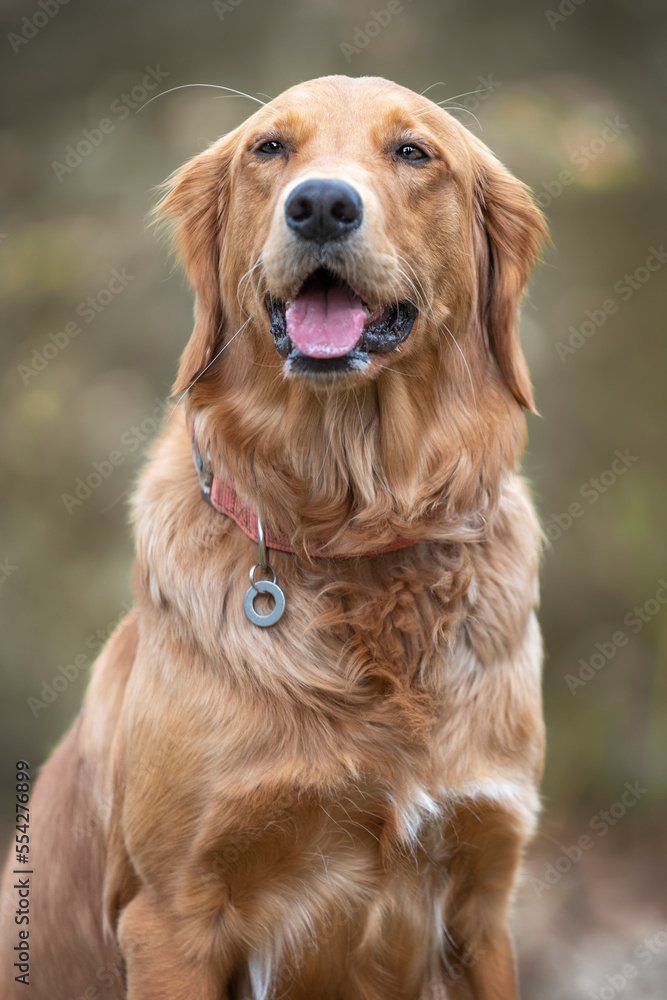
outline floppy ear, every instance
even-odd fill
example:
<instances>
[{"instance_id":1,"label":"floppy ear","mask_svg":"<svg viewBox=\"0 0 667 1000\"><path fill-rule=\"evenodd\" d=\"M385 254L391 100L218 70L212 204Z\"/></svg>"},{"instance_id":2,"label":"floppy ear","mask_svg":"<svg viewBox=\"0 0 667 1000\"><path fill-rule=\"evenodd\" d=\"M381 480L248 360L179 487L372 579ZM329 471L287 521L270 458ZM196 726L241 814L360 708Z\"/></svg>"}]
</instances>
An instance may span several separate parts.
<instances>
[{"instance_id":1,"label":"floppy ear","mask_svg":"<svg viewBox=\"0 0 667 1000\"><path fill-rule=\"evenodd\" d=\"M518 325L519 303L530 272L537 260L542 242L548 235L544 217L534 203L529 189L509 173L500 162L486 152L477 165L475 179L476 223L480 231L480 292L481 322L491 350L509 388L519 403L531 411L536 412L528 369L520 344Z\"/></svg>"},{"instance_id":2,"label":"floppy ear","mask_svg":"<svg viewBox=\"0 0 667 1000\"><path fill-rule=\"evenodd\" d=\"M226 217L230 167L234 149L230 136L225 136L204 152L194 158L177 171L163 186L164 194L155 210L156 217L163 223L173 222L174 243L195 293L195 314L193 331L181 358L173 393L184 391L213 358L223 336L224 317L220 289L220 250Z\"/></svg>"}]
</instances>

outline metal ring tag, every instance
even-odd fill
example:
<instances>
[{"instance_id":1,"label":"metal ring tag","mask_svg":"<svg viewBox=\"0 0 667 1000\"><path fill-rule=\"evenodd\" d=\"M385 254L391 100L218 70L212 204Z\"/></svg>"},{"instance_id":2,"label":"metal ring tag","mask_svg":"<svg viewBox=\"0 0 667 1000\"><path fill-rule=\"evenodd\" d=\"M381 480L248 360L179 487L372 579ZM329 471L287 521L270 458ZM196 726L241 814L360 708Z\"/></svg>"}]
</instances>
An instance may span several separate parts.
<instances>
[{"instance_id":1,"label":"metal ring tag","mask_svg":"<svg viewBox=\"0 0 667 1000\"><path fill-rule=\"evenodd\" d=\"M244 609L248 620L259 627L268 627L279 621L285 611L285 596L280 587L274 582L266 580L260 580L253 584L246 592L244 600ZM258 614L254 608L254 601L258 593L267 593L274 597L275 605L272 611L265 615Z\"/></svg>"}]
</instances>

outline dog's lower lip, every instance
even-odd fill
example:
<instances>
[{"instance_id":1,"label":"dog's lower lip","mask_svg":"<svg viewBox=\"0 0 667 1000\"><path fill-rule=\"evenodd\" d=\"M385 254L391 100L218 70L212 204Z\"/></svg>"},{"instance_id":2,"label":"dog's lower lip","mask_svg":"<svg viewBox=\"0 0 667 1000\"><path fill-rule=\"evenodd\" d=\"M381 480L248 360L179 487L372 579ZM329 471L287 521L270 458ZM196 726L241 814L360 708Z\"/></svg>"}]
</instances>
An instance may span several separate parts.
<instances>
[{"instance_id":1,"label":"dog's lower lip","mask_svg":"<svg viewBox=\"0 0 667 1000\"><path fill-rule=\"evenodd\" d=\"M370 357L368 353L355 348L346 355L330 358L314 358L304 354L296 348L292 348L286 359L286 371L293 376L304 376L318 380L329 380L358 373L370 366Z\"/></svg>"}]
</instances>

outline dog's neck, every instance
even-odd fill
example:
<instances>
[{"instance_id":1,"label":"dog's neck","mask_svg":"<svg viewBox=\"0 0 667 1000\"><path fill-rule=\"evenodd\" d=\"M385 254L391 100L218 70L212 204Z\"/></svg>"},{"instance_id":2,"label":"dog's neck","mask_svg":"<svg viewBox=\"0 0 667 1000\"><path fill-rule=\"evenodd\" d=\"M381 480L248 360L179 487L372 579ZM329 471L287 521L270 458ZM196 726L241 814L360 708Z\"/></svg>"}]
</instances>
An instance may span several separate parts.
<instances>
[{"instance_id":1,"label":"dog's neck","mask_svg":"<svg viewBox=\"0 0 667 1000\"><path fill-rule=\"evenodd\" d=\"M199 479L202 499L220 513L232 519L251 540L259 544L262 531L267 549L293 554L297 552L288 535L277 526L268 525L260 528L260 521L254 510L241 499L233 482L216 475L208 453L203 456L192 425L190 430L194 463ZM338 552L325 537L319 540L316 549L308 552L310 557L339 558L358 556L379 555L409 547L420 539L398 536L389 543L376 548L368 548L361 552L349 550ZM458 526L460 521L452 511L447 518L451 524ZM484 523L482 518L479 523L480 530ZM472 519L468 518L470 528Z\"/></svg>"},{"instance_id":2,"label":"dog's neck","mask_svg":"<svg viewBox=\"0 0 667 1000\"><path fill-rule=\"evenodd\" d=\"M475 413L465 415L473 423L463 427L400 378L386 378L383 383L369 386L367 391L323 395L320 400L296 392L287 402L256 394L254 398L229 392L191 402L187 417L202 454L209 458L214 475L232 482L241 502L259 516L265 525L282 530L296 551L311 551L328 538L341 554L382 548L400 537L411 541L478 537L481 521L492 511L503 476L515 470L525 424L519 407L501 412L495 426L475 426Z\"/></svg>"}]
</instances>

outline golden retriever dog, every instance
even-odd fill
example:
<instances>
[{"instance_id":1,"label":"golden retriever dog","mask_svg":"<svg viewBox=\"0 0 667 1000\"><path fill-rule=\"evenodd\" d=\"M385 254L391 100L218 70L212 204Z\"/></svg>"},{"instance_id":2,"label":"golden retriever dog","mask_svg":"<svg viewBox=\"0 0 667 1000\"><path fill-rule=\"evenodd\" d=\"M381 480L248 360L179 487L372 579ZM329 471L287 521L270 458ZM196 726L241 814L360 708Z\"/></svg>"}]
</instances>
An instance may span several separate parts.
<instances>
[{"instance_id":1,"label":"golden retriever dog","mask_svg":"<svg viewBox=\"0 0 667 1000\"><path fill-rule=\"evenodd\" d=\"M14 849L3 889L2 999L31 995L35 1000L428 1000L510 1000L518 995L507 913L525 845L535 828L544 743L541 703L541 639L535 616L540 529L518 466L533 396L518 334L518 304L546 231L528 190L464 127L435 103L385 79L333 76L294 86L189 162L167 183L159 212L169 222L196 296L194 329L182 356L174 391L183 394L155 445L132 504L136 538L135 609L116 630L96 664L80 717L42 770L31 804L31 904L28 946L18 939ZM17 979L28 948L30 993Z\"/></svg>"}]
</instances>

